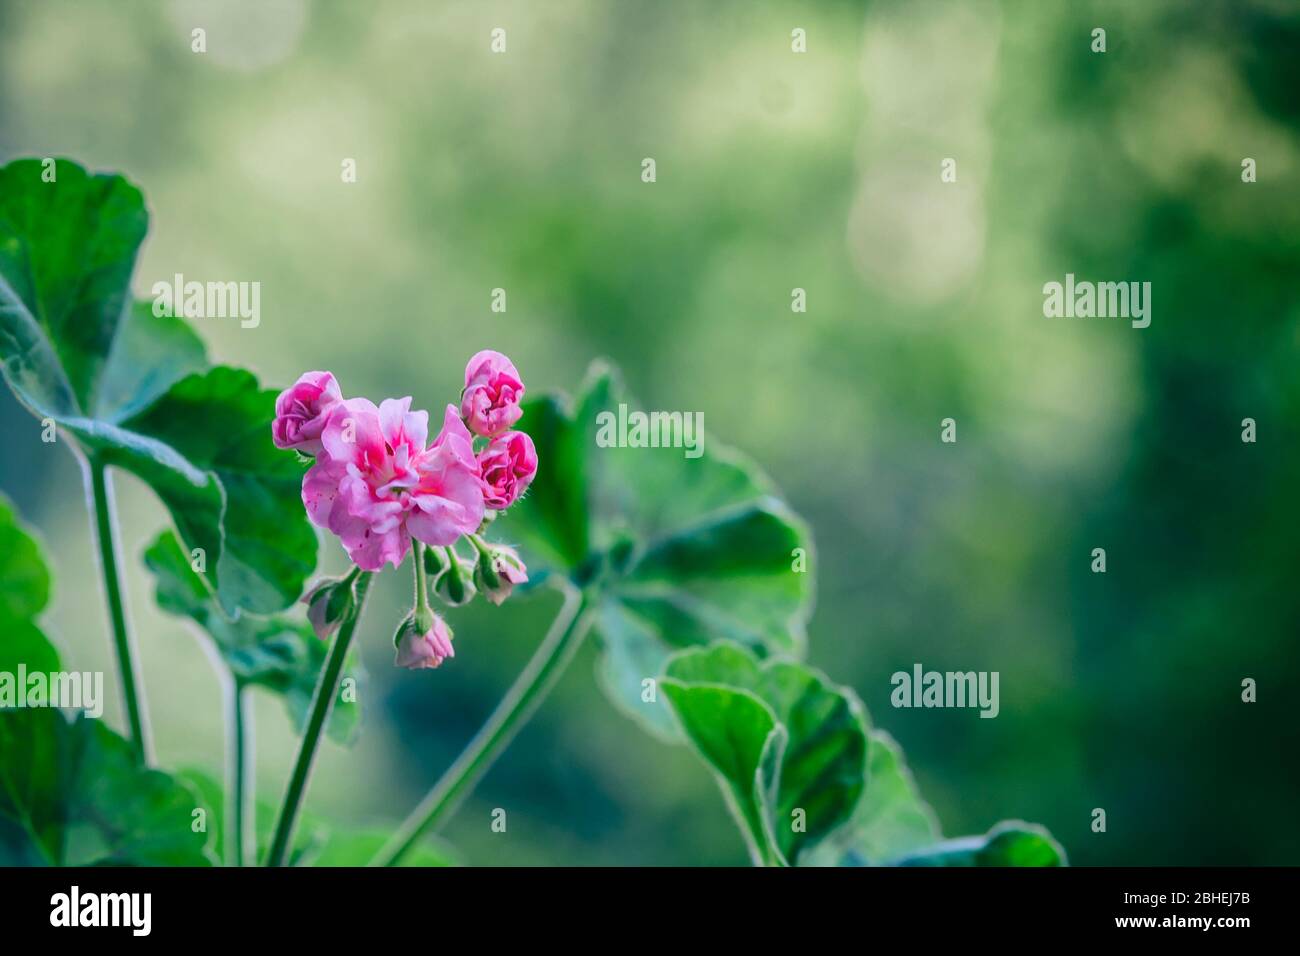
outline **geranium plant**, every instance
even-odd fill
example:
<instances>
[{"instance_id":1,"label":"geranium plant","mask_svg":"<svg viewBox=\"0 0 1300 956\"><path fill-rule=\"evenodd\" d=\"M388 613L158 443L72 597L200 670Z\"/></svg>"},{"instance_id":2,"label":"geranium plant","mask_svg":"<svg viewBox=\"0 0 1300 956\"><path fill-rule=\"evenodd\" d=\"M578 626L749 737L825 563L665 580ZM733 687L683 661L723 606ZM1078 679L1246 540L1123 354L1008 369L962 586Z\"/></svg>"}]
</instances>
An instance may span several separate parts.
<instances>
[{"instance_id":1,"label":"geranium plant","mask_svg":"<svg viewBox=\"0 0 1300 956\"><path fill-rule=\"evenodd\" d=\"M308 615L318 635L333 638L269 851L267 865L280 865L286 857L320 734L331 709L348 650L373 574L388 564L398 567L413 552L414 604L395 629L396 665L413 669L435 668L454 655L452 629L432 607L432 595L442 595L453 607L465 604L478 592L499 605L527 576L523 562L509 546L488 544L483 535L490 523L522 496L537 471L537 455L528 434L509 429L520 417L524 386L514 365L499 352L481 351L468 361L460 404L447 404L440 433L428 442L428 412L411 410L411 398L385 399L378 407L366 398L344 399L331 372L308 372L277 398L272 434L275 445L314 458L302 482L302 502L313 523L335 534L355 566L346 576L317 583L307 594ZM457 547L466 541L477 559L468 562Z\"/></svg>"},{"instance_id":2,"label":"geranium plant","mask_svg":"<svg viewBox=\"0 0 1300 956\"><path fill-rule=\"evenodd\" d=\"M202 343L183 321L133 300L129 285L148 222L141 193L118 175L96 175L61 159L53 182L29 159L0 168L0 360L13 393L82 463L129 732L123 738L91 718L29 708L0 715L0 855L18 862L166 864L283 864L445 864L454 856L431 838L543 700L590 632L603 645L598 679L614 705L663 739L688 743L715 774L755 864L1043 865L1065 862L1062 850L1042 828L1011 821L980 836L944 842L892 739L872 727L857 696L801 662L814 592L815 558L809 531L753 462L711 440L703 458L653 456L594 442L597 417L628 402L611 367L597 362L576 396L528 396L520 372L505 355L486 349L470 357L457 398L446 405L436 432L410 399L346 397L332 372L308 371L284 391L263 388L249 371L209 363ZM352 641L376 574L409 560L414 584L412 605L391 609L395 665L416 670L444 667L457 653L449 612L480 596L498 605L518 589L548 585L567 597L528 665L466 748L392 834L334 832L302 809L321 734L347 741L356 735L356 699L339 693L343 678L358 675ZM156 492L172 519L143 553L160 608L190 622L212 648L226 691L226 774L220 785L199 770L170 774L151 768L148 718L124 602L111 479L115 467L132 472ZM37 544L0 501L0 664L58 670L61 656L39 628L50 580ZM256 686L282 695L302 739L279 806L257 801L251 770L247 692ZM347 574L314 580L318 531L333 538L352 562ZM212 829L192 827L195 807L212 813ZM93 818L94 839L71 825Z\"/></svg>"}]
</instances>

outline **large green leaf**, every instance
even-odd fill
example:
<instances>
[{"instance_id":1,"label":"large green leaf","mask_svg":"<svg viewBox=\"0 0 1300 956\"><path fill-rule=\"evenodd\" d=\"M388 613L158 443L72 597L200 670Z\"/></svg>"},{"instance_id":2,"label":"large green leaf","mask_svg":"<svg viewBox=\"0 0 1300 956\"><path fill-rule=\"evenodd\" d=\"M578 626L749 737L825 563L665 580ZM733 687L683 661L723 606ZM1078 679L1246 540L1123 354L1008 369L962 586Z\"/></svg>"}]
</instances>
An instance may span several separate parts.
<instances>
[{"instance_id":1,"label":"large green leaf","mask_svg":"<svg viewBox=\"0 0 1300 956\"><path fill-rule=\"evenodd\" d=\"M512 509L502 526L506 526L526 544L531 557L538 556L551 568L566 574L576 572L586 560L590 551L585 432L575 425L576 416L567 397L560 395L546 395L525 403L523 417L517 427L527 431L539 452L539 471L525 498Z\"/></svg>"},{"instance_id":2,"label":"large green leaf","mask_svg":"<svg viewBox=\"0 0 1300 956\"><path fill-rule=\"evenodd\" d=\"M1012 820L997 825L985 835L942 841L934 813L921 797L897 744L884 731L869 731L865 711L851 691L832 685L824 676L802 664L780 659L761 661L741 645L720 641L706 648L683 651L671 657L660 684L690 743L713 769L756 863L845 866L880 865L933 866L1064 866L1064 851L1043 827ZM803 831L792 825L801 810Z\"/></svg>"},{"instance_id":3,"label":"large green leaf","mask_svg":"<svg viewBox=\"0 0 1300 956\"><path fill-rule=\"evenodd\" d=\"M50 575L37 542L21 525L11 503L0 493L0 622L33 619L42 612L48 603L50 591Z\"/></svg>"},{"instance_id":4,"label":"large green leaf","mask_svg":"<svg viewBox=\"0 0 1300 956\"><path fill-rule=\"evenodd\" d=\"M146 409L119 425L74 418L63 423L100 461L126 469L150 484L170 510L177 529L189 550L202 549L206 569L204 575L229 614L243 608L259 614L281 609L296 599L316 562L317 541L301 505L300 492L303 469L295 457L276 450L269 437L274 405L274 392L260 389L254 375L242 370L221 366L182 379Z\"/></svg>"},{"instance_id":5,"label":"large green leaf","mask_svg":"<svg viewBox=\"0 0 1300 956\"><path fill-rule=\"evenodd\" d=\"M941 831L933 810L922 798L898 744L886 732L877 730L871 734L869 782L855 816L854 848L869 860L889 860L939 839Z\"/></svg>"},{"instance_id":6,"label":"large green leaf","mask_svg":"<svg viewBox=\"0 0 1300 956\"><path fill-rule=\"evenodd\" d=\"M186 547L203 549L207 562L206 579L227 611L272 612L293 602L315 565L316 539L299 501L303 465L274 448L270 436L275 392L261 389L251 373L223 367L208 369L201 342L180 318L153 315L151 305L133 303L129 284L148 219L141 193L119 176L91 175L71 161L58 160L56 181L44 182L40 161L24 159L0 168L0 367L18 399L40 418L56 421L62 438L72 437L85 452L106 464L127 469L150 486L168 507Z\"/></svg>"},{"instance_id":7,"label":"large green leaf","mask_svg":"<svg viewBox=\"0 0 1300 956\"><path fill-rule=\"evenodd\" d=\"M155 578L157 604L168 613L188 618L199 626L236 680L248 685L264 687L282 696L297 730L305 727L312 694L327 652L326 642L317 638L303 617L284 614L263 616L245 613L231 619L213 598L172 532L164 531L147 548L143 559ZM340 742L351 742L355 736L360 711L352 694L336 700L328 726L329 735ZM344 676L357 679L359 670L355 651L350 653Z\"/></svg>"},{"instance_id":8,"label":"large green leaf","mask_svg":"<svg viewBox=\"0 0 1300 956\"><path fill-rule=\"evenodd\" d=\"M880 730L872 730L870 736L868 784L855 811L852 822L818 847L814 858L808 861L815 865L869 865L886 863L902 855L933 844L941 838L939 824L931 807L922 799L900 748L890 735Z\"/></svg>"},{"instance_id":9,"label":"large green leaf","mask_svg":"<svg viewBox=\"0 0 1300 956\"><path fill-rule=\"evenodd\" d=\"M39 160L20 160L0 168L0 337L6 374L14 390L38 412L55 416L87 414L95 407L99 384L120 324L131 301L130 284L138 248L149 226L141 192L121 177L89 174L76 164L61 160L55 165L56 182L44 182L45 167Z\"/></svg>"},{"instance_id":10,"label":"large green leaf","mask_svg":"<svg viewBox=\"0 0 1300 956\"><path fill-rule=\"evenodd\" d=\"M1066 865L1066 853L1043 827L1018 821L1004 821L983 835L944 840L932 809L921 797L897 743L884 731L872 731L868 783L851 823L819 846L808 862L817 865L861 866L874 865L919 866L1047 866Z\"/></svg>"},{"instance_id":11,"label":"large green leaf","mask_svg":"<svg viewBox=\"0 0 1300 956\"><path fill-rule=\"evenodd\" d=\"M43 633L36 620L48 603L50 591L50 576L37 541L21 526L9 501L0 494L0 674L17 675L20 663L28 670L49 673L60 669L59 654Z\"/></svg>"},{"instance_id":12,"label":"large green leaf","mask_svg":"<svg viewBox=\"0 0 1300 956\"><path fill-rule=\"evenodd\" d=\"M183 320L169 315L155 316L150 302L136 302L119 330L106 364L98 396L95 417L105 422L122 422L143 411L168 392L172 385L191 374L204 371L209 365L204 344Z\"/></svg>"},{"instance_id":13,"label":"large green leaf","mask_svg":"<svg viewBox=\"0 0 1300 956\"><path fill-rule=\"evenodd\" d=\"M47 674L61 670L60 656L57 650L34 621L0 621L0 674L18 675L20 663L28 673L39 672Z\"/></svg>"},{"instance_id":14,"label":"large green leaf","mask_svg":"<svg viewBox=\"0 0 1300 956\"><path fill-rule=\"evenodd\" d=\"M194 811L203 805L192 790L164 772L140 768L132 747L98 720L78 714L69 719L60 711L46 707L0 711L0 865L128 865L207 866L213 862L208 832L197 832Z\"/></svg>"},{"instance_id":15,"label":"large green leaf","mask_svg":"<svg viewBox=\"0 0 1300 956\"><path fill-rule=\"evenodd\" d=\"M0 708L0 865L146 865L208 865L207 835L193 830L193 810L200 805L194 793L164 773L139 768L133 748L96 719L79 714L69 717L50 707ZM0 496L0 673L15 675L22 664L29 673L61 671L59 656L35 622L49 599L50 577L36 541L19 525L8 502Z\"/></svg>"},{"instance_id":16,"label":"large green leaf","mask_svg":"<svg viewBox=\"0 0 1300 956\"><path fill-rule=\"evenodd\" d=\"M740 644L725 641L678 653L670 659L660 684L689 741L717 774L723 792L741 824L755 862L800 863L802 856L849 821L868 781L868 732L865 711L851 691L832 685L822 674L802 664L778 658L761 661Z\"/></svg>"},{"instance_id":17,"label":"large green leaf","mask_svg":"<svg viewBox=\"0 0 1300 956\"><path fill-rule=\"evenodd\" d=\"M673 724L663 705L643 699L643 681L659 674L672 652L727 637L759 653L800 657L814 589L811 570L795 570L796 548L811 562L811 540L807 528L778 497L767 479L753 463L706 436L701 457L687 458L682 448L601 447L597 444L598 416L607 411L617 417L620 404L633 408L612 371L597 363L576 400L551 395L527 402L519 427L529 432L538 448L540 470L528 496L501 521L504 533L522 544L526 558L595 591L598 603L596 626L606 648L600 666L602 684L616 704L665 736L673 734Z\"/></svg>"}]
</instances>

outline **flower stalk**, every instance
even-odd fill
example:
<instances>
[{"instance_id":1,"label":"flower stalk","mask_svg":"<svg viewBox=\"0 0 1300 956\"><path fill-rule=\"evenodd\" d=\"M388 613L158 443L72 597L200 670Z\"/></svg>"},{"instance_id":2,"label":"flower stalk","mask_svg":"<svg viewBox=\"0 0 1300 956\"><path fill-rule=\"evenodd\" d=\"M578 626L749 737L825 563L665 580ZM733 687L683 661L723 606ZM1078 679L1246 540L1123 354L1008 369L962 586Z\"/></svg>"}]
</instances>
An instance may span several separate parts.
<instances>
[{"instance_id":1,"label":"flower stalk","mask_svg":"<svg viewBox=\"0 0 1300 956\"><path fill-rule=\"evenodd\" d=\"M425 565L425 545L417 540L414 544L415 597L414 621L417 629L422 635L433 627L433 613L428 601L428 592L427 571Z\"/></svg>"},{"instance_id":2,"label":"flower stalk","mask_svg":"<svg viewBox=\"0 0 1300 956\"><path fill-rule=\"evenodd\" d=\"M371 861L369 866L395 866L415 846L424 834L433 830L455 811L461 801L500 755L554 686L576 653L589 629L593 607L589 594L569 593L543 642L496 709L459 756Z\"/></svg>"},{"instance_id":3,"label":"flower stalk","mask_svg":"<svg viewBox=\"0 0 1300 956\"><path fill-rule=\"evenodd\" d=\"M283 866L292 839L321 736L334 704L343 667L354 633L363 611L366 595L373 577L373 573L362 573L354 580L355 601L351 612L336 634L314 692L308 721L280 811L265 865L271 867Z\"/></svg>"}]
</instances>

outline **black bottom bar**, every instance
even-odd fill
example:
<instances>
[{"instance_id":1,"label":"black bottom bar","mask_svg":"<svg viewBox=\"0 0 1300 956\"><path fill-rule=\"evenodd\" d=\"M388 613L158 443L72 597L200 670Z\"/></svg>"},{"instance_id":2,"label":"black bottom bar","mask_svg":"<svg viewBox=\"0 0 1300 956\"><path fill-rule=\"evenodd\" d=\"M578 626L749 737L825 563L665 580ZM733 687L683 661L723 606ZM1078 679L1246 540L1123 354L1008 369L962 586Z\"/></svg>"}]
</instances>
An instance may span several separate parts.
<instances>
[{"instance_id":1,"label":"black bottom bar","mask_svg":"<svg viewBox=\"0 0 1300 956\"><path fill-rule=\"evenodd\" d=\"M1026 933L1053 932L1052 940L1109 935L1185 939L1192 934L1227 942L1243 933L1287 931L1296 917L1295 893L1300 881L1297 869L1157 869L1071 868L1056 870L920 869L755 870L751 869L465 869L130 870L126 869L0 870L0 910L7 941L33 936L129 939L137 935L175 942L201 941L205 946L244 940L339 944L351 940L372 943L389 932L428 934L430 943L448 929L500 942L503 933L537 944L587 928L622 928L635 940L669 939L689 928L691 938L763 939L777 927L800 929L816 938L870 941L892 927L928 941L946 939L1030 941Z\"/></svg>"}]
</instances>

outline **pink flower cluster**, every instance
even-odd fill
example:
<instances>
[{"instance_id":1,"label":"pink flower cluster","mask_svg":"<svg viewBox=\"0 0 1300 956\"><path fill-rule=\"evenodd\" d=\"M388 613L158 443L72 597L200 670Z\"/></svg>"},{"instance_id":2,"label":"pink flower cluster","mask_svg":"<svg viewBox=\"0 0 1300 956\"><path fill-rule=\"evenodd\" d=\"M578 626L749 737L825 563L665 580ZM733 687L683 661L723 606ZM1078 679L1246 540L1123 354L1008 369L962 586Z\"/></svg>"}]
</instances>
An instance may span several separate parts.
<instances>
[{"instance_id":1,"label":"pink flower cluster","mask_svg":"<svg viewBox=\"0 0 1300 956\"><path fill-rule=\"evenodd\" d=\"M337 536L358 568L375 572L388 563L399 566L416 541L438 548L452 546L463 536L479 533L487 512L500 512L519 500L535 476L538 456L528 434L510 430L523 414L519 404L526 390L515 366L503 354L485 349L469 359L459 406L447 404L439 433L428 442L428 412L411 409L411 397L384 400L377 407L366 398L344 398L331 372L310 371L277 397L272 433L275 445L316 458L302 481L302 499L312 522ZM450 633L417 637L430 651L420 661L450 657Z\"/></svg>"},{"instance_id":2,"label":"pink flower cluster","mask_svg":"<svg viewBox=\"0 0 1300 956\"><path fill-rule=\"evenodd\" d=\"M273 434L275 445L317 457L303 481L302 497L311 521L337 535L357 567L373 572L389 561L397 567L409 552L413 538L432 546L446 546L479 529L486 509L505 510L522 495L536 474L537 456L528 434L508 430L519 418L524 387L513 364L499 352L483 351L474 356L467 367L460 409L448 404L439 434L428 444L428 412L410 410L411 398L385 399L377 408L368 398L343 398L334 376L328 372L308 372L277 398ZM474 434L488 440L479 452L474 451Z\"/></svg>"}]
</instances>

